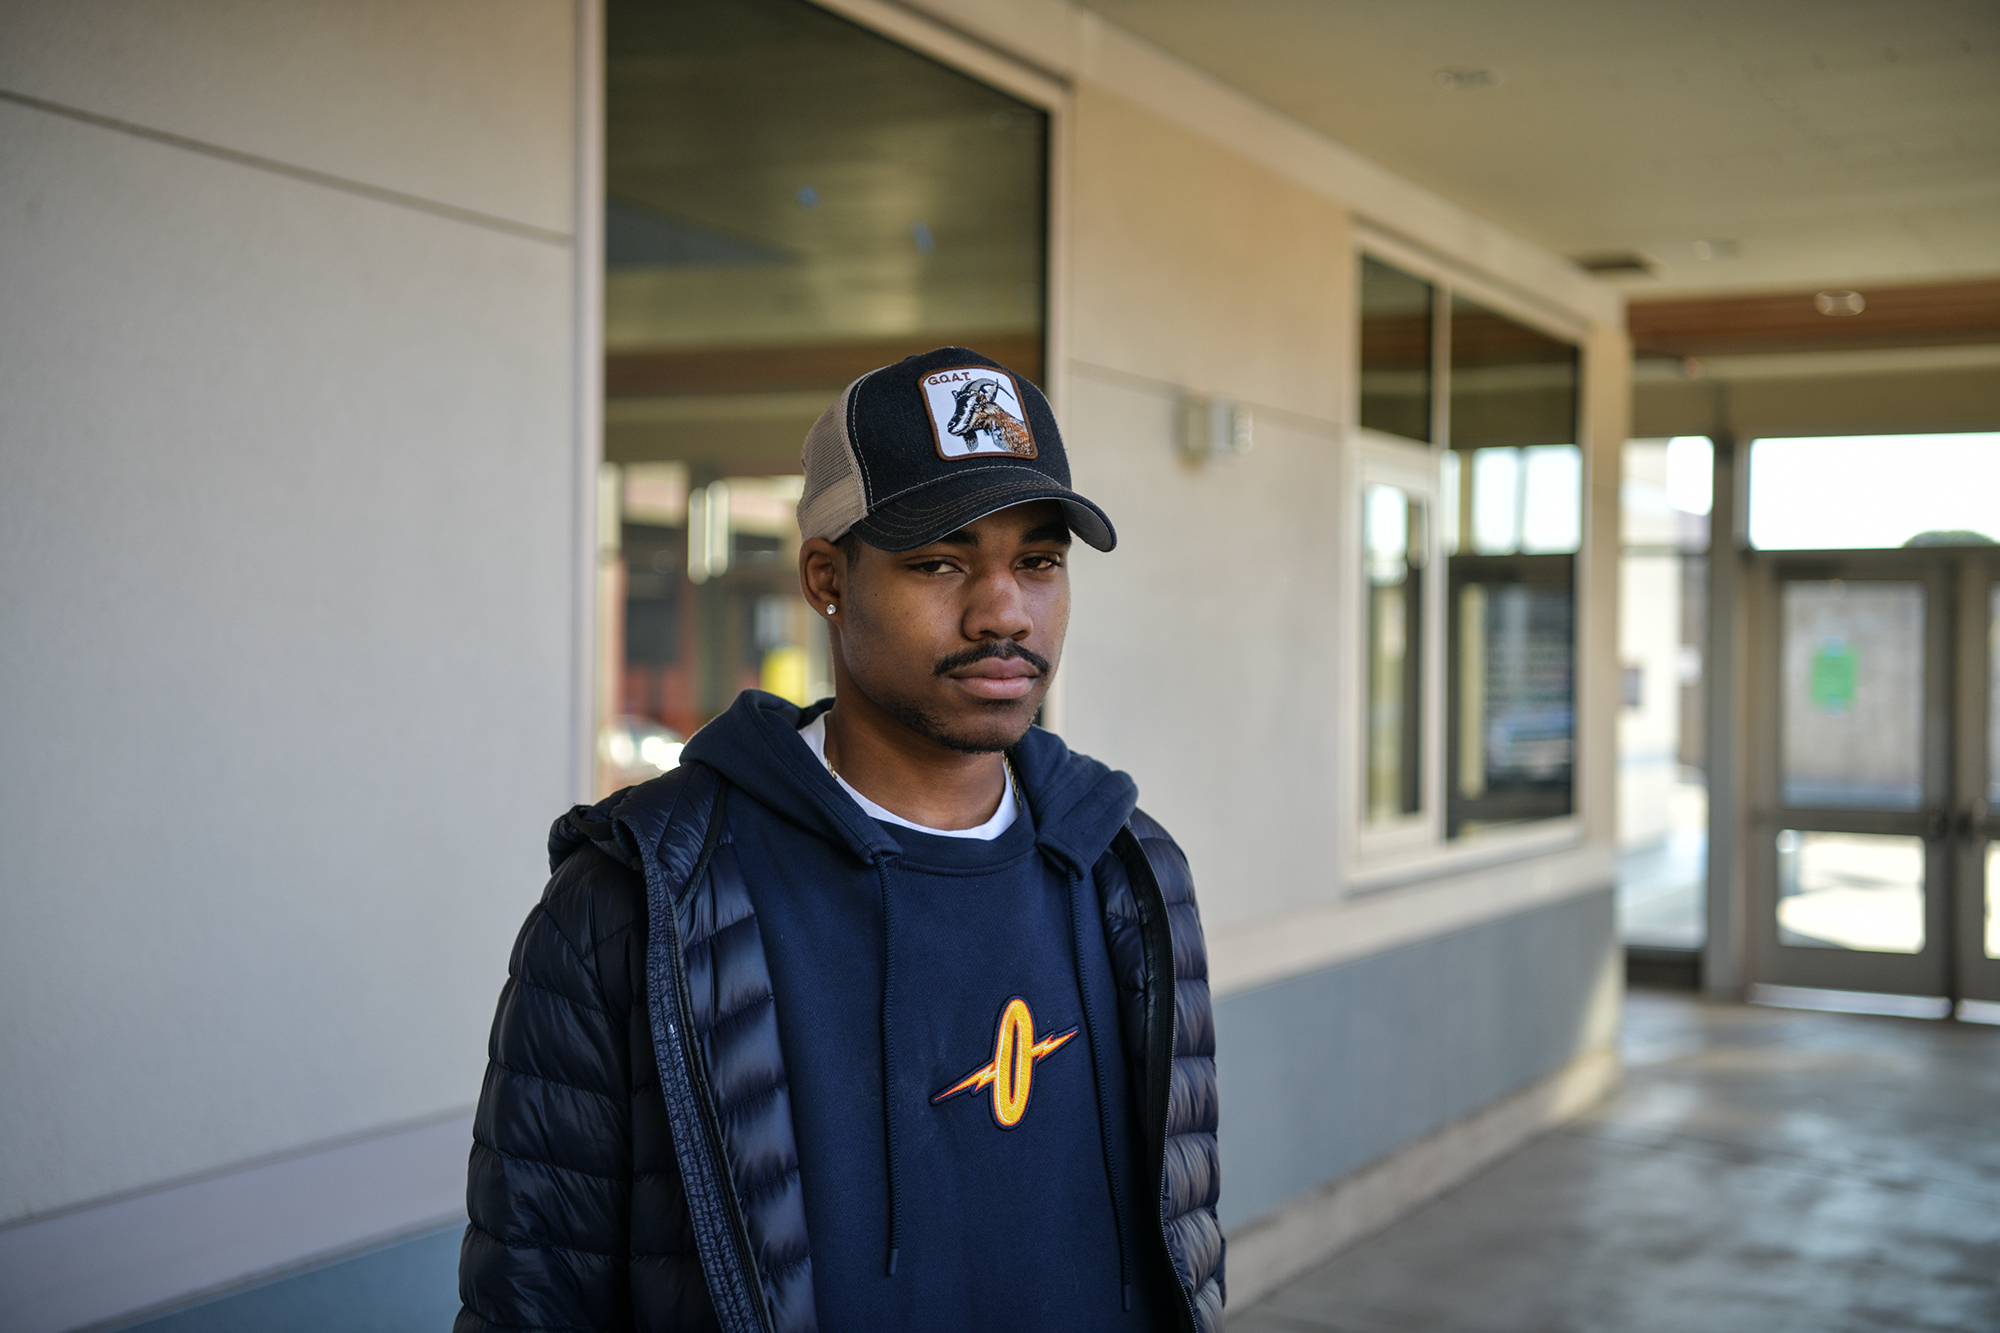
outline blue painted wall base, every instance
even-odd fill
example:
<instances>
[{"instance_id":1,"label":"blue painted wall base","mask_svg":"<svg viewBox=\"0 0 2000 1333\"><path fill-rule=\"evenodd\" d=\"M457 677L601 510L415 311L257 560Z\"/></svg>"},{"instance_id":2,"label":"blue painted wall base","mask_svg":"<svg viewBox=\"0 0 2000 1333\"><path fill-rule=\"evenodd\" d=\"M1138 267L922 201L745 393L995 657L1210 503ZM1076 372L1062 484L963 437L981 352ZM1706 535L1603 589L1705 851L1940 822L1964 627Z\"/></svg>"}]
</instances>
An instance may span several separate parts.
<instances>
[{"instance_id":1,"label":"blue painted wall base","mask_svg":"<svg viewBox=\"0 0 2000 1333\"><path fill-rule=\"evenodd\" d=\"M447 1333L459 1310L457 1275L459 1248L465 1225L459 1223L126 1327L124 1333Z\"/></svg>"},{"instance_id":2,"label":"blue painted wall base","mask_svg":"<svg viewBox=\"0 0 2000 1333\"><path fill-rule=\"evenodd\" d=\"M1216 1004L1222 1190L1220 1216L1226 1231L1255 1220L1559 1069L1591 1046L1614 1039L1615 1006L1593 1006L1604 987L1622 977L1614 892L1609 888L1226 997Z\"/></svg>"}]
</instances>

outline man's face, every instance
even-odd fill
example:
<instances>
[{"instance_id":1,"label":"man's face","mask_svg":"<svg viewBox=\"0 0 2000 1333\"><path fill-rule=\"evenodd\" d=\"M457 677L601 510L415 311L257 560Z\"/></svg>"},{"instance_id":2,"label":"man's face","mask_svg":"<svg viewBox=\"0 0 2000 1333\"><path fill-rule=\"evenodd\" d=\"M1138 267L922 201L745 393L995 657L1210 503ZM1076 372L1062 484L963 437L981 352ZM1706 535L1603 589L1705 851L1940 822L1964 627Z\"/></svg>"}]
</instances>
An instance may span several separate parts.
<instances>
[{"instance_id":1,"label":"man's face","mask_svg":"<svg viewBox=\"0 0 2000 1333\"><path fill-rule=\"evenodd\" d=\"M889 553L860 543L849 562L836 652L844 672L841 689L852 688L908 729L957 751L992 752L1013 745L1024 735L1049 688L1063 645L1069 609L1068 555L1071 540L1057 504L1045 501L1005 508L911 552Z\"/></svg>"}]
</instances>

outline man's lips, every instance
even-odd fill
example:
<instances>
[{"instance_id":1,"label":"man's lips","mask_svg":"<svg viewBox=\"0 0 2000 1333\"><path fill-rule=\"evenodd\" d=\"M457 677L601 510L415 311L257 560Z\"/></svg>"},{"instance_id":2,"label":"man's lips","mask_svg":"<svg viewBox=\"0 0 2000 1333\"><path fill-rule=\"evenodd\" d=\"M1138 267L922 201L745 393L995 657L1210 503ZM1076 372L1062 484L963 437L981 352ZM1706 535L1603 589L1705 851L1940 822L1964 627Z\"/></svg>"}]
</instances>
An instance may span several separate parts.
<instances>
[{"instance_id":1,"label":"man's lips","mask_svg":"<svg viewBox=\"0 0 2000 1333\"><path fill-rule=\"evenodd\" d=\"M1020 658L986 658L949 672L947 677L958 682L960 687L976 697L997 700L1019 699L1029 693L1041 673L1034 665Z\"/></svg>"},{"instance_id":2,"label":"man's lips","mask_svg":"<svg viewBox=\"0 0 2000 1333\"><path fill-rule=\"evenodd\" d=\"M1039 674L1036 668L1025 660L1018 658L989 658L958 669L950 673L954 678L963 679L971 677L1010 678L1021 676L1031 677Z\"/></svg>"}]
</instances>

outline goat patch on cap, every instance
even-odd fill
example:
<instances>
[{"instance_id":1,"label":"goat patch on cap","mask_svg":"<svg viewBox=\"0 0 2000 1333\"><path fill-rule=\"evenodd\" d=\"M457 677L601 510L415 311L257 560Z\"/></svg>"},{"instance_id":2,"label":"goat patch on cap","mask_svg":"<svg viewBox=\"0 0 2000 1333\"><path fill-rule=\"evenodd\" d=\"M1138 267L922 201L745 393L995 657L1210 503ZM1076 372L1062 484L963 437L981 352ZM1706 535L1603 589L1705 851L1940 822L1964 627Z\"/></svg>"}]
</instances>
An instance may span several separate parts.
<instances>
[{"instance_id":1,"label":"goat patch on cap","mask_svg":"<svg viewBox=\"0 0 2000 1333\"><path fill-rule=\"evenodd\" d=\"M808 431L801 458L806 482L796 513L802 538L836 540L850 532L883 551L905 552L938 540L985 516L1021 504L1053 500L1077 539L1106 552L1115 546L1115 531L1102 509L1070 488L1070 474L1061 435L1046 399L1032 383L989 358L963 347L944 347L868 373L851 382Z\"/></svg>"},{"instance_id":2,"label":"goat patch on cap","mask_svg":"<svg viewBox=\"0 0 2000 1333\"><path fill-rule=\"evenodd\" d=\"M1021 404L1020 392L1011 375L986 366L964 366L924 374L920 379L939 457L949 460L998 453L1034 459L1037 455L1035 441Z\"/></svg>"}]
</instances>

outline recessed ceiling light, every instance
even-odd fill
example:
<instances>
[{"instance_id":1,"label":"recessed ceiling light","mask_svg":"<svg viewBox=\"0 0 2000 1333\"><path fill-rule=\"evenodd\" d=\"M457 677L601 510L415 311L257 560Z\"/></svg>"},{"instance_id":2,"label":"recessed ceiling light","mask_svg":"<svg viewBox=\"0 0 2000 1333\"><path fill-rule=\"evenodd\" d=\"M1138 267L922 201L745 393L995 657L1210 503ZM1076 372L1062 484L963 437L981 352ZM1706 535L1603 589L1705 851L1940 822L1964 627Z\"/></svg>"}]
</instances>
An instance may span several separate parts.
<instances>
[{"instance_id":1,"label":"recessed ceiling light","mask_svg":"<svg viewBox=\"0 0 2000 1333\"><path fill-rule=\"evenodd\" d=\"M1434 75L1435 80L1443 86L1464 90L1490 87L1498 82L1497 72L1489 68L1453 66L1437 70Z\"/></svg>"},{"instance_id":2,"label":"recessed ceiling light","mask_svg":"<svg viewBox=\"0 0 2000 1333\"><path fill-rule=\"evenodd\" d=\"M1862 294L1849 290L1818 292L1814 298L1814 306L1822 315L1835 316L1846 316L1857 315L1865 309L1866 303Z\"/></svg>"},{"instance_id":3,"label":"recessed ceiling light","mask_svg":"<svg viewBox=\"0 0 2000 1333\"><path fill-rule=\"evenodd\" d=\"M1692 248L1696 258L1702 260L1737 257L1740 252L1740 244L1732 239L1706 239L1694 242Z\"/></svg>"}]
</instances>

